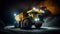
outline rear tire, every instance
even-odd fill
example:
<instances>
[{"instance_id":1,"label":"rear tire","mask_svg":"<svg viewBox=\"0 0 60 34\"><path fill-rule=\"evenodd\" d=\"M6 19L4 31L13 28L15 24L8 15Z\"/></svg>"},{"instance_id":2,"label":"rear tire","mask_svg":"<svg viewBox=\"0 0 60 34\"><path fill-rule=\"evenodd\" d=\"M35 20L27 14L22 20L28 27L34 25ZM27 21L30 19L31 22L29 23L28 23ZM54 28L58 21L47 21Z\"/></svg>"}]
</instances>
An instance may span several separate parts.
<instances>
[{"instance_id":1,"label":"rear tire","mask_svg":"<svg viewBox=\"0 0 60 34\"><path fill-rule=\"evenodd\" d=\"M35 24L35 26L38 30L40 28L42 24Z\"/></svg>"}]
</instances>

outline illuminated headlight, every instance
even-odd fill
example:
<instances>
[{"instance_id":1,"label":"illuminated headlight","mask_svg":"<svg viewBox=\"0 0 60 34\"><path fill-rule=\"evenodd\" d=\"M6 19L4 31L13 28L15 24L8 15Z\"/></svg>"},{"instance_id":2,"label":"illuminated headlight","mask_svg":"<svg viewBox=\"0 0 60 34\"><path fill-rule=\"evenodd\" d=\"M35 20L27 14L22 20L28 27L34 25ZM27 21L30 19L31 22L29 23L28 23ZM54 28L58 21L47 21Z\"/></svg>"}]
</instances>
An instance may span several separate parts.
<instances>
[{"instance_id":1,"label":"illuminated headlight","mask_svg":"<svg viewBox=\"0 0 60 34\"><path fill-rule=\"evenodd\" d=\"M17 14L14 14L15 17Z\"/></svg>"},{"instance_id":2,"label":"illuminated headlight","mask_svg":"<svg viewBox=\"0 0 60 34\"><path fill-rule=\"evenodd\" d=\"M36 10L36 8L34 7L31 9Z\"/></svg>"},{"instance_id":3,"label":"illuminated headlight","mask_svg":"<svg viewBox=\"0 0 60 34\"><path fill-rule=\"evenodd\" d=\"M33 6L32 10L37 11L39 11L39 9L34 7Z\"/></svg>"},{"instance_id":4,"label":"illuminated headlight","mask_svg":"<svg viewBox=\"0 0 60 34\"><path fill-rule=\"evenodd\" d=\"M45 13L45 11L40 9L41 14L42 13Z\"/></svg>"},{"instance_id":5,"label":"illuminated headlight","mask_svg":"<svg viewBox=\"0 0 60 34\"><path fill-rule=\"evenodd\" d=\"M35 18L34 21L38 22L40 19L39 18Z\"/></svg>"}]
</instances>

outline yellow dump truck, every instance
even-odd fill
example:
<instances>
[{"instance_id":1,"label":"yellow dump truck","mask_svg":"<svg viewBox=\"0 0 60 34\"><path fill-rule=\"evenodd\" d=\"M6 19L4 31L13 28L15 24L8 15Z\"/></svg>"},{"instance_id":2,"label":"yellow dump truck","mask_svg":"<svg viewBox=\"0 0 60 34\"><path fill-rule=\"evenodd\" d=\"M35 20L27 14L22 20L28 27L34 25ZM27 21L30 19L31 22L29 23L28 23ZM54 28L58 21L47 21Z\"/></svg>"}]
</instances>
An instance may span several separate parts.
<instances>
[{"instance_id":1,"label":"yellow dump truck","mask_svg":"<svg viewBox=\"0 0 60 34\"><path fill-rule=\"evenodd\" d=\"M19 23L19 27L22 28L31 28L33 24L34 25L35 25L36 28L40 28L42 24L44 21L45 20L43 20L46 13L42 10L33 8L33 9L26 12L22 12L15 17L16 21L20 22Z\"/></svg>"}]
</instances>

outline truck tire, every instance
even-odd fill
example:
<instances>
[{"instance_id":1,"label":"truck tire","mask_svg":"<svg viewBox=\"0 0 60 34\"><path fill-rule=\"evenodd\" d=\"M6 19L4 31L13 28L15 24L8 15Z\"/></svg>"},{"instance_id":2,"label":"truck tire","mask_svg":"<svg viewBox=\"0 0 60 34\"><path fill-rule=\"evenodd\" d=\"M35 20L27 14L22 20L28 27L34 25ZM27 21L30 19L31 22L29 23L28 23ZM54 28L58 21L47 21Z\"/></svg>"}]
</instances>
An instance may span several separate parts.
<instances>
[{"instance_id":1,"label":"truck tire","mask_svg":"<svg viewBox=\"0 0 60 34\"><path fill-rule=\"evenodd\" d=\"M35 24L35 26L38 30L42 25L42 22L41 24Z\"/></svg>"},{"instance_id":2,"label":"truck tire","mask_svg":"<svg viewBox=\"0 0 60 34\"><path fill-rule=\"evenodd\" d=\"M22 27L25 29L30 29L32 27L32 23L30 19L25 19L22 24Z\"/></svg>"}]
</instances>

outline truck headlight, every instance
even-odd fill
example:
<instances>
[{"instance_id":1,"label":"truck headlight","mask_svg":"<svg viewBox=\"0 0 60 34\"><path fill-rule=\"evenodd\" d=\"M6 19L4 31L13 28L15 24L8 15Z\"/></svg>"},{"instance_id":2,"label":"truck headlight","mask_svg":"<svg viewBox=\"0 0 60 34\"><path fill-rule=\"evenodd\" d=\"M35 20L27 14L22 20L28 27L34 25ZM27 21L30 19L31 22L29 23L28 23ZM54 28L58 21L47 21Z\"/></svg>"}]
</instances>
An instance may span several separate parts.
<instances>
[{"instance_id":1,"label":"truck headlight","mask_svg":"<svg viewBox=\"0 0 60 34\"><path fill-rule=\"evenodd\" d=\"M34 21L37 22L41 19L38 18L35 18Z\"/></svg>"},{"instance_id":2,"label":"truck headlight","mask_svg":"<svg viewBox=\"0 0 60 34\"><path fill-rule=\"evenodd\" d=\"M40 10L41 13L45 13L45 11L41 9Z\"/></svg>"}]
</instances>

